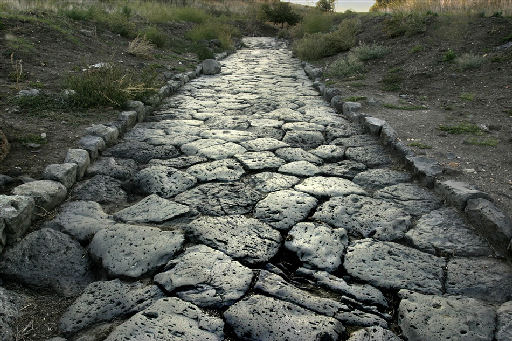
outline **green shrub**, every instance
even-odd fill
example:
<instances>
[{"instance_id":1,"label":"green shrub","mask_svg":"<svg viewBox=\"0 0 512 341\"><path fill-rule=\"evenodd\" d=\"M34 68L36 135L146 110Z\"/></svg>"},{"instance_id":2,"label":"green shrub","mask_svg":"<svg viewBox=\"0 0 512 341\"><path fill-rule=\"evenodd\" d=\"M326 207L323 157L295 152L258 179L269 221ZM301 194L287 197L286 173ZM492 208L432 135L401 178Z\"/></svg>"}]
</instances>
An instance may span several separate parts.
<instances>
[{"instance_id":1,"label":"green shrub","mask_svg":"<svg viewBox=\"0 0 512 341\"><path fill-rule=\"evenodd\" d=\"M73 9L65 10L64 9L63 14L68 17L74 20L81 21L86 21L92 19L92 11L86 9L80 8L71 8Z\"/></svg>"},{"instance_id":2,"label":"green shrub","mask_svg":"<svg viewBox=\"0 0 512 341\"><path fill-rule=\"evenodd\" d=\"M371 60L380 59L382 58L390 52L388 48L381 45L374 44L370 45L362 45L350 50L355 54L359 60L363 61L367 61Z\"/></svg>"},{"instance_id":3,"label":"green shrub","mask_svg":"<svg viewBox=\"0 0 512 341\"><path fill-rule=\"evenodd\" d=\"M34 44L30 41L22 37L17 37L11 34L6 34L5 39L7 47L3 52L4 56L7 57L14 53L15 57L25 57L35 52L35 48Z\"/></svg>"},{"instance_id":4,"label":"green shrub","mask_svg":"<svg viewBox=\"0 0 512 341\"><path fill-rule=\"evenodd\" d=\"M348 56L344 57L338 59L330 65L327 72L330 77L339 78L347 78L355 76L360 76L365 72L365 68L364 63L359 60L355 55L349 54Z\"/></svg>"},{"instance_id":5,"label":"green shrub","mask_svg":"<svg viewBox=\"0 0 512 341\"><path fill-rule=\"evenodd\" d=\"M198 25L186 33L186 37L194 42L198 42L202 40L209 40L218 39L221 43L222 48L226 50L232 49L233 45L232 36L239 34L238 30L234 27L230 25L216 21L211 20L202 24Z\"/></svg>"},{"instance_id":6,"label":"green shrub","mask_svg":"<svg viewBox=\"0 0 512 341\"><path fill-rule=\"evenodd\" d=\"M410 51L412 53L418 53L424 51L424 49L425 49L423 45L416 45L412 47Z\"/></svg>"},{"instance_id":7,"label":"green shrub","mask_svg":"<svg viewBox=\"0 0 512 341\"><path fill-rule=\"evenodd\" d=\"M427 28L427 21L430 16L423 14L415 12L406 13L404 12L395 12L385 18L387 19L384 22L386 34L390 37L397 37L405 35L410 36L425 32Z\"/></svg>"},{"instance_id":8,"label":"green shrub","mask_svg":"<svg viewBox=\"0 0 512 341\"><path fill-rule=\"evenodd\" d=\"M481 66L484 62L484 58L481 56L473 54L464 54L454 60L459 69L464 70L473 69L477 69L481 67Z\"/></svg>"},{"instance_id":9,"label":"green shrub","mask_svg":"<svg viewBox=\"0 0 512 341\"><path fill-rule=\"evenodd\" d=\"M477 125L469 123L459 123L461 124L453 125L440 125L439 128L442 131L444 131L450 134L464 134L483 135L483 132Z\"/></svg>"},{"instance_id":10,"label":"green shrub","mask_svg":"<svg viewBox=\"0 0 512 341\"><path fill-rule=\"evenodd\" d=\"M265 4L262 5L262 9L268 21L284 26L285 23L291 26L296 24L300 21L301 17L295 12L293 10L289 2L275 2L271 5Z\"/></svg>"},{"instance_id":11,"label":"green shrub","mask_svg":"<svg viewBox=\"0 0 512 341\"><path fill-rule=\"evenodd\" d=\"M212 59L214 58L214 54L212 50L208 48L208 47L201 44L195 44L192 49L194 53L196 53L197 56L200 61L202 61L206 59Z\"/></svg>"},{"instance_id":12,"label":"green shrub","mask_svg":"<svg viewBox=\"0 0 512 341\"><path fill-rule=\"evenodd\" d=\"M332 15L316 11L313 11L304 16L302 22L298 25L297 30L299 33L295 35L300 38L305 34L309 34L323 32L328 32L333 24L334 16Z\"/></svg>"},{"instance_id":13,"label":"green shrub","mask_svg":"<svg viewBox=\"0 0 512 341\"><path fill-rule=\"evenodd\" d=\"M401 85L400 85L403 79L401 74L400 73L401 69L399 68L392 68L382 77L381 82L382 84L383 82L383 90L388 91L398 91L401 89Z\"/></svg>"},{"instance_id":14,"label":"green shrub","mask_svg":"<svg viewBox=\"0 0 512 341\"><path fill-rule=\"evenodd\" d=\"M448 62L450 62L456 59L457 57L456 53L452 50L450 49L444 54L443 59L443 61Z\"/></svg>"},{"instance_id":15,"label":"green shrub","mask_svg":"<svg viewBox=\"0 0 512 341\"><path fill-rule=\"evenodd\" d=\"M114 33L116 33L123 37L130 38L134 38L136 35L136 28L135 23L131 22L129 18L128 18L120 12L117 12L109 15L107 20L107 24L110 30Z\"/></svg>"},{"instance_id":16,"label":"green shrub","mask_svg":"<svg viewBox=\"0 0 512 341\"><path fill-rule=\"evenodd\" d=\"M184 7L180 8L175 8L174 11L174 16L176 20L177 20L196 23L202 23L207 21L210 17L206 12L202 10L197 8L187 7Z\"/></svg>"},{"instance_id":17,"label":"green shrub","mask_svg":"<svg viewBox=\"0 0 512 341\"><path fill-rule=\"evenodd\" d=\"M316 8L317 8L323 11L330 12L334 12L335 8L335 0L318 0L316 3Z\"/></svg>"},{"instance_id":18,"label":"green shrub","mask_svg":"<svg viewBox=\"0 0 512 341\"><path fill-rule=\"evenodd\" d=\"M166 46L168 41L168 37L165 33L161 31L156 27L149 27L139 33L144 36L154 45L160 48L164 47Z\"/></svg>"}]
</instances>

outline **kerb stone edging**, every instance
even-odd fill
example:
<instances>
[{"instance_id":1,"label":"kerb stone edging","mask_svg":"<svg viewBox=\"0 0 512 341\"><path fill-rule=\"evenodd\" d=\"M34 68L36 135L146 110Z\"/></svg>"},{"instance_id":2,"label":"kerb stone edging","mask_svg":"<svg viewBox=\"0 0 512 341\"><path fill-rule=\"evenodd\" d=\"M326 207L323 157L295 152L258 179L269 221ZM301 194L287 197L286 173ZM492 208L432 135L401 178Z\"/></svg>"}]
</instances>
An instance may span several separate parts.
<instances>
[{"instance_id":1,"label":"kerb stone edging","mask_svg":"<svg viewBox=\"0 0 512 341\"><path fill-rule=\"evenodd\" d=\"M6 246L22 238L37 217L45 214L61 205L66 199L70 189L77 181L83 178L87 169L101 154L104 149L116 143L118 139L132 128L139 122L143 122L162 102L165 98L177 92L183 85L203 74L203 61L197 65L194 71L177 74L148 99L149 106L140 101L128 101L125 105L126 110L121 112L116 121L104 124L95 124L85 129L85 134L78 142L78 148L69 148L63 163L48 165L43 172L42 179L20 185L13 189L13 195L0 195L0 255ZM225 52L215 55L216 62L226 58L230 53Z\"/></svg>"},{"instance_id":2,"label":"kerb stone edging","mask_svg":"<svg viewBox=\"0 0 512 341\"><path fill-rule=\"evenodd\" d=\"M450 180L442 180L438 177L443 174L443 167L434 159L416 155L410 148L401 141L396 132L386 121L363 113L361 103L355 102L344 102L339 89L326 87L321 78L323 73L321 68L317 68L306 62L302 62L302 66L307 75L313 82L314 87L337 112L352 121L361 124L367 132L379 138L380 142L396 153L412 172L416 179L426 186L431 188L449 204L465 214L466 218L493 244L502 255L510 259L512 258L512 222L509 216L495 205L488 194L467 183Z\"/></svg>"}]
</instances>

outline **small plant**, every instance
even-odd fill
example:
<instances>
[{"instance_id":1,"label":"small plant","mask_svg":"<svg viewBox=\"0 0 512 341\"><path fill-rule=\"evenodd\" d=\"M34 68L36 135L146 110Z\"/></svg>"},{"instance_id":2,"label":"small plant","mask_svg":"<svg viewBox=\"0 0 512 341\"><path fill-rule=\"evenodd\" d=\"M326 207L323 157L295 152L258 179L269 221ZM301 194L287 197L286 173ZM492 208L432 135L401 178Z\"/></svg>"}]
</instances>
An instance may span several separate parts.
<instances>
[{"instance_id":1,"label":"small plant","mask_svg":"<svg viewBox=\"0 0 512 341\"><path fill-rule=\"evenodd\" d=\"M474 93L463 93L459 96L460 98L461 99L467 101L474 101L476 96Z\"/></svg>"},{"instance_id":2,"label":"small plant","mask_svg":"<svg viewBox=\"0 0 512 341\"><path fill-rule=\"evenodd\" d=\"M36 51L33 43L26 39L22 37L17 37L9 33L5 35L5 39L7 47L3 52L4 56L8 57L14 53L17 56L29 56Z\"/></svg>"},{"instance_id":3,"label":"small plant","mask_svg":"<svg viewBox=\"0 0 512 341\"><path fill-rule=\"evenodd\" d=\"M168 36L164 33L160 31L157 27L152 26L145 29L142 33L145 37L148 40L154 45L157 47L162 48L166 46L168 41Z\"/></svg>"},{"instance_id":4,"label":"small plant","mask_svg":"<svg viewBox=\"0 0 512 341\"><path fill-rule=\"evenodd\" d=\"M154 45L147 39L145 35L141 36L139 35L129 43L128 48L128 53L132 54L132 55L144 58L149 59L153 58L154 50Z\"/></svg>"},{"instance_id":5,"label":"small plant","mask_svg":"<svg viewBox=\"0 0 512 341\"><path fill-rule=\"evenodd\" d=\"M416 45L412 47L410 51L412 53L418 53L424 51L424 49L425 49L423 45Z\"/></svg>"},{"instance_id":6,"label":"small plant","mask_svg":"<svg viewBox=\"0 0 512 341\"><path fill-rule=\"evenodd\" d=\"M363 61L367 61L371 60L380 59L387 55L389 53L389 49L381 45L375 44L371 45L361 45L351 50L356 55L359 60Z\"/></svg>"},{"instance_id":7,"label":"small plant","mask_svg":"<svg viewBox=\"0 0 512 341\"><path fill-rule=\"evenodd\" d=\"M116 12L109 15L107 20L107 24L110 30L114 33L116 33L123 37L128 38L133 38L137 35L135 33L136 29L136 25L128 18L121 12Z\"/></svg>"},{"instance_id":8,"label":"small plant","mask_svg":"<svg viewBox=\"0 0 512 341\"><path fill-rule=\"evenodd\" d=\"M285 23L291 26L295 25L300 21L301 17L295 12L293 10L289 2L275 2L271 5L265 4L262 5L262 9L267 19L268 20L276 24L281 24L281 27L283 27Z\"/></svg>"},{"instance_id":9,"label":"small plant","mask_svg":"<svg viewBox=\"0 0 512 341\"><path fill-rule=\"evenodd\" d=\"M504 37L502 41L505 43L511 41L512 41L512 33L508 35L509 36Z\"/></svg>"},{"instance_id":10,"label":"small plant","mask_svg":"<svg viewBox=\"0 0 512 341\"><path fill-rule=\"evenodd\" d=\"M28 134L16 138L15 140L20 143L27 144L33 143L34 144L45 144L47 143L47 139L40 136L41 135L33 134Z\"/></svg>"},{"instance_id":11,"label":"small plant","mask_svg":"<svg viewBox=\"0 0 512 341\"><path fill-rule=\"evenodd\" d=\"M349 102L356 102L365 100L368 98L365 96L350 96L352 97L348 97L344 99L344 101Z\"/></svg>"},{"instance_id":12,"label":"small plant","mask_svg":"<svg viewBox=\"0 0 512 341\"><path fill-rule=\"evenodd\" d=\"M472 145L487 146L495 147L496 146L499 144L499 140L494 138L482 139L474 138L464 139L463 143Z\"/></svg>"},{"instance_id":13,"label":"small plant","mask_svg":"<svg viewBox=\"0 0 512 341\"><path fill-rule=\"evenodd\" d=\"M408 144L409 146L416 147L420 149L432 149L432 146L425 144L424 144L420 142L412 142Z\"/></svg>"},{"instance_id":14,"label":"small plant","mask_svg":"<svg viewBox=\"0 0 512 341\"><path fill-rule=\"evenodd\" d=\"M429 15L422 14L417 12L395 12L390 15L388 15L384 23L386 32L389 37L397 37L405 35L410 36L425 32L427 28L427 22Z\"/></svg>"},{"instance_id":15,"label":"small plant","mask_svg":"<svg viewBox=\"0 0 512 341\"><path fill-rule=\"evenodd\" d=\"M441 125L439 126L439 130L447 132L449 134L453 134L457 135L462 134L483 135L484 131L477 126L478 125L467 123L459 123L461 124L453 125Z\"/></svg>"},{"instance_id":16,"label":"small plant","mask_svg":"<svg viewBox=\"0 0 512 341\"><path fill-rule=\"evenodd\" d=\"M401 88L402 77L400 73L401 69L397 68L392 68L388 70L388 72L381 78L381 83L383 83L383 90L388 91L399 91Z\"/></svg>"},{"instance_id":17,"label":"small plant","mask_svg":"<svg viewBox=\"0 0 512 341\"><path fill-rule=\"evenodd\" d=\"M349 54L348 56L337 59L336 61L329 66L328 71L329 76L337 78L342 78L361 77L365 71L364 63L359 60L355 55Z\"/></svg>"},{"instance_id":18,"label":"small plant","mask_svg":"<svg viewBox=\"0 0 512 341\"><path fill-rule=\"evenodd\" d=\"M198 43L197 45L196 43L192 50L196 53L197 56L200 61L207 59L212 59L214 58L214 54L211 49L208 48L208 47Z\"/></svg>"},{"instance_id":19,"label":"small plant","mask_svg":"<svg viewBox=\"0 0 512 341\"><path fill-rule=\"evenodd\" d=\"M9 75L9 77L11 80L16 82L16 89L20 91L20 82L24 79L23 66L23 61L21 60L15 60L14 58L14 54L12 53L10 57L10 60L12 71Z\"/></svg>"},{"instance_id":20,"label":"small plant","mask_svg":"<svg viewBox=\"0 0 512 341\"><path fill-rule=\"evenodd\" d=\"M443 61L446 62L450 62L456 59L457 57L456 53L452 50L450 49L444 54L443 59Z\"/></svg>"},{"instance_id":21,"label":"small plant","mask_svg":"<svg viewBox=\"0 0 512 341\"><path fill-rule=\"evenodd\" d=\"M323 33L329 32L333 22L334 16L326 13L316 11L312 11L303 17L302 22L297 27L294 34L295 37L302 38L306 34L310 34L322 32Z\"/></svg>"},{"instance_id":22,"label":"small plant","mask_svg":"<svg viewBox=\"0 0 512 341\"><path fill-rule=\"evenodd\" d=\"M198 42L204 40L210 40L217 39L221 42L221 47L225 50L229 50L233 48L232 36L239 34L238 30L232 26L220 22L214 21L209 21L196 26L186 34L187 38L197 43Z\"/></svg>"},{"instance_id":23,"label":"small plant","mask_svg":"<svg viewBox=\"0 0 512 341\"><path fill-rule=\"evenodd\" d=\"M473 54L463 54L463 55L455 59L455 62L459 69L464 70L473 69L477 69L481 67L481 66L484 62L484 58L481 56Z\"/></svg>"}]
</instances>

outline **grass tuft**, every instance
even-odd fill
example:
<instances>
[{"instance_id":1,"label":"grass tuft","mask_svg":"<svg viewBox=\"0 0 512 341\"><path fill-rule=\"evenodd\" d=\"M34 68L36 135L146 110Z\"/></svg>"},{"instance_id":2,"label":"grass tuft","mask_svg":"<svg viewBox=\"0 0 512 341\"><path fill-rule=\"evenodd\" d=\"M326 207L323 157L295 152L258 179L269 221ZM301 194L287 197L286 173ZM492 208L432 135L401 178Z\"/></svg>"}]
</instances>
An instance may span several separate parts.
<instances>
[{"instance_id":1,"label":"grass tuft","mask_svg":"<svg viewBox=\"0 0 512 341\"><path fill-rule=\"evenodd\" d=\"M344 101L349 102L354 102L363 101L367 99L367 97L365 96L352 96L350 97L344 98Z\"/></svg>"},{"instance_id":2,"label":"grass tuft","mask_svg":"<svg viewBox=\"0 0 512 341\"><path fill-rule=\"evenodd\" d=\"M360 61L366 61L380 59L384 58L390 52L388 48L384 46L376 44L370 45L362 45L354 48L350 51L355 54Z\"/></svg>"},{"instance_id":3,"label":"grass tuft","mask_svg":"<svg viewBox=\"0 0 512 341\"><path fill-rule=\"evenodd\" d=\"M157 27L151 26L142 31L141 34L152 44L159 48L162 48L166 46L168 42L168 37L164 32L160 31Z\"/></svg>"},{"instance_id":4,"label":"grass tuft","mask_svg":"<svg viewBox=\"0 0 512 341\"><path fill-rule=\"evenodd\" d=\"M462 134L483 135L484 131L477 126L477 125L469 123L459 123L461 124L453 125L441 125L439 126L439 130L444 131L450 134L454 134L458 135Z\"/></svg>"},{"instance_id":5,"label":"grass tuft","mask_svg":"<svg viewBox=\"0 0 512 341\"><path fill-rule=\"evenodd\" d=\"M216 21L209 21L196 26L190 30L186 35L189 39L197 43L203 40L210 40L217 39L220 41L221 47L225 50L229 50L233 48L232 36L239 35L239 31L232 26Z\"/></svg>"},{"instance_id":6,"label":"grass tuft","mask_svg":"<svg viewBox=\"0 0 512 341\"><path fill-rule=\"evenodd\" d=\"M449 49L443 56L443 61L446 62L450 62L454 61L457 57L456 53L453 50Z\"/></svg>"},{"instance_id":7,"label":"grass tuft","mask_svg":"<svg viewBox=\"0 0 512 341\"><path fill-rule=\"evenodd\" d=\"M128 48L128 53L133 54L131 55L137 56L148 59L154 58L154 45L147 39L145 35L141 36L139 35L129 43Z\"/></svg>"},{"instance_id":8,"label":"grass tuft","mask_svg":"<svg viewBox=\"0 0 512 341\"><path fill-rule=\"evenodd\" d=\"M481 67L481 66L484 62L484 58L481 56L473 54L464 54L454 60L458 68L462 70L475 69L477 69Z\"/></svg>"},{"instance_id":9,"label":"grass tuft","mask_svg":"<svg viewBox=\"0 0 512 341\"><path fill-rule=\"evenodd\" d=\"M412 12L408 13L400 11L387 16L385 22L385 30L388 37L411 36L425 32L427 28L427 22L430 15L417 12Z\"/></svg>"},{"instance_id":10,"label":"grass tuft","mask_svg":"<svg viewBox=\"0 0 512 341\"><path fill-rule=\"evenodd\" d=\"M340 58L333 62L329 67L327 71L328 77L341 78L343 79L348 78L361 77L366 72L364 63L359 60L354 54L350 54L345 57Z\"/></svg>"},{"instance_id":11,"label":"grass tuft","mask_svg":"<svg viewBox=\"0 0 512 341\"><path fill-rule=\"evenodd\" d=\"M468 138L470 139L466 139L462 142L465 144L475 145L482 146L489 146L494 147L498 145L500 141L498 139L492 138L484 139L472 138Z\"/></svg>"},{"instance_id":12,"label":"grass tuft","mask_svg":"<svg viewBox=\"0 0 512 341\"><path fill-rule=\"evenodd\" d=\"M463 93L459 96L460 98L461 99L467 101L474 101L476 97L477 96L473 93Z\"/></svg>"}]
</instances>

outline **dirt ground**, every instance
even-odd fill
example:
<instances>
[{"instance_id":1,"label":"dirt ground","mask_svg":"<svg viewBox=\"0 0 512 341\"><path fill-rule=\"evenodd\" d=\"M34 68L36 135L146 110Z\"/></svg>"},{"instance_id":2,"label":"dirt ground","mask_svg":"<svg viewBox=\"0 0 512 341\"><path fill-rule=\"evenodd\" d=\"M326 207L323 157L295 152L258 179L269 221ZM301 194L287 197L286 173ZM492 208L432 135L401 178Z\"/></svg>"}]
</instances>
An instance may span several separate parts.
<instances>
[{"instance_id":1,"label":"dirt ground","mask_svg":"<svg viewBox=\"0 0 512 341\"><path fill-rule=\"evenodd\" d=\"M364 112L387 121L396 129L401 139L417 153L435 158L447 168L446 177L470 183L489 193L496 203L510 216L512 211L512 48L497 49L510 39L512 32L512 18L490 17L434 17L428 25L426 32L408 37L389 38L384 34L383 17L363 18L363 30L358 36L359 41L368 44L376 43L387 47L390 52L382 59L367 62L367 71L362 79L333 80L326 78L326 83L340 88L347 99L361 101ZM459 56L465 53L484 55L484 62L479 69L460 70L455 63L443 60L449 49ZM397 88L388 92L382 79L395 74L397 82L392 84ZM332 58L319 63L324 65L332 62Z\"/></svg>"}]
</instances>

